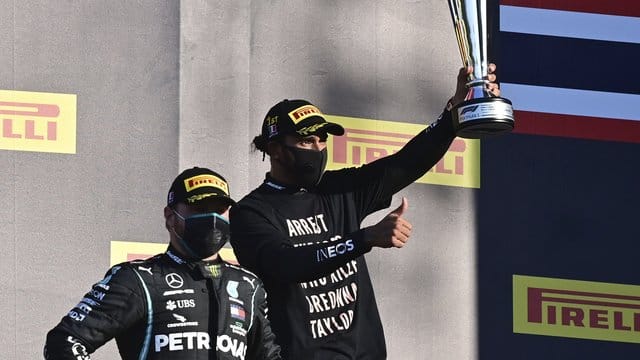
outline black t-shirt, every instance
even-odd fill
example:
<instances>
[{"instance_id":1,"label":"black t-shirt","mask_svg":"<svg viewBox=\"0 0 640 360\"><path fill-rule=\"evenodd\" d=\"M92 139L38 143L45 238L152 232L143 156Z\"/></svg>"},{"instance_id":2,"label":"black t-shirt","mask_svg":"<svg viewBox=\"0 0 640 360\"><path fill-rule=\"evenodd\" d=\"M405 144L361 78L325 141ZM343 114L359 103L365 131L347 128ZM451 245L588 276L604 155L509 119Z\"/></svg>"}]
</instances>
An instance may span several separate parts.
<instances>
[{"instance_id":1,"label":"black t-shirt","mask_svg":"<svg viewBox=\"0 0 640 360\"><path fill-rule=\"evenodd\" d=\"M360 224L366 216L389 205L392 195L420 177L444 155L454 137L449 116L445 117L416 136L400 152L361 167L326 172L317 188L307 190L280 184L268 175L263 184L241 200L231 211L232 244L241 264L259 275L265 284L271 324L285 359L386 359L386 351L383 331L364 255L372 248L364 242Z\"/></svg>"}]
</instances>

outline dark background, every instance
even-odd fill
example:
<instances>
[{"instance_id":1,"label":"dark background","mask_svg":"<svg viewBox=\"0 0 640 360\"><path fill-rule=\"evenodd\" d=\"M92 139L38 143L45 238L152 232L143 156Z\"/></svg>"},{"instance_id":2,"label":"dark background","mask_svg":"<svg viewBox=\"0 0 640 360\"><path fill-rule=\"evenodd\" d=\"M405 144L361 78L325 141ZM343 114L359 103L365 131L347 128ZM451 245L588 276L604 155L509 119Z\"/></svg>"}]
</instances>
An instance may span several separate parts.
<instances>
[{"instance_id":1,"label":"dark background","mask_svg":"<svg viewBox=\"0 0 640 360\"><path fill-rule=\"evenodd\" d=\"M565 279L639 285L638 262L640 231L637 206L640 202L638 157L640 144L534 135L517 133L517 124L515 133L481 142L482 187L477 191L479 324L478 335L480 359L632 359L640 357L640 344L522 334L513 333L513 311L512 278L513 274ZM638 93L637 81L619 69L626 67L628 57L620 54L637 53L640 49L637 45L617 43L606 48L607 42L547 38L542 46L512 48L506 45L518 44L521 34L499 33L498 1L490 1L490 10L495 21L491 23L490 59L497 59L499 79L503 82L593 90ZM589 57L590 52L608 50L607 64L598 64ZM619 71L606 71L611 76L603 74L603 67Z\"/></svg>"}]
</instances>

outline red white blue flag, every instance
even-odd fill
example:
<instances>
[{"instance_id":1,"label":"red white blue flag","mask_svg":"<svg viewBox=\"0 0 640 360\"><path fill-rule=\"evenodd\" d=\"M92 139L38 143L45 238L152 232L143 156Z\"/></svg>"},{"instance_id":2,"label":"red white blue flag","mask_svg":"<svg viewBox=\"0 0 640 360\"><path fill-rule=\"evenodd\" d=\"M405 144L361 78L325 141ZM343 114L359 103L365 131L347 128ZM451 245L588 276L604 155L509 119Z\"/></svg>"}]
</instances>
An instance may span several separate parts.
<instances>
[{"instance_id":1,"label":"red white blue flag","mask_svg":"<svg viewBox=\"0 0 640 360\"><path fill-rule=\"evenodd\" d=\"M244 321L245 319L245 310L241 306L234 304L230 304L230 309L231 317L239 320Z\"/></svg>"},{"instance_id":2,"label":"red white blue flag","mask_svg":"<svg viewBox=\"0 0 640 360\"><path fill-rule=\"evenodd\" d=\"M500 51L498 68L503 96L513 102L516 121L515 133L520 133L640 143L640 0L499 0L500 19L498 40Z\"/></svg>"}]
</instances>

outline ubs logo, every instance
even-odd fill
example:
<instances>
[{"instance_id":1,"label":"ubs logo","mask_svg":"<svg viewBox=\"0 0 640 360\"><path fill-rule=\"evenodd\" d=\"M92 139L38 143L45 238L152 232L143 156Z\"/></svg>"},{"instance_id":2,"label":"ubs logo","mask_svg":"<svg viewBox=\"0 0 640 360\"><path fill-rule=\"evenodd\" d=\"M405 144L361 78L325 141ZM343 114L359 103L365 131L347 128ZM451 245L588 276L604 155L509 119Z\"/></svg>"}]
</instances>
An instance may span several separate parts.
<instances>
[{"instance_id":1,"label":"ubs logo","mask_svg":"<svg viewBox=\"0 0 640 360\"><path fill-rule=\"evenodd\" d=\"M184 283L184 281L181 276L175 273L170 273L165 276L165 280L168 286L175 289L182 287Z\"/></svg>"},{"instance_id":2,"label":"ubs logo","mask_svg":"<svg viewBox=\"0 0 640 360\"><path fill-rule=\"evenodd\" d=\"M184 299L182 300L168 300L166 303L166 309L172 311L176 309L177 308L194 308L195 306L195 300L193 299Z\"/></svg>"}]
</instances>

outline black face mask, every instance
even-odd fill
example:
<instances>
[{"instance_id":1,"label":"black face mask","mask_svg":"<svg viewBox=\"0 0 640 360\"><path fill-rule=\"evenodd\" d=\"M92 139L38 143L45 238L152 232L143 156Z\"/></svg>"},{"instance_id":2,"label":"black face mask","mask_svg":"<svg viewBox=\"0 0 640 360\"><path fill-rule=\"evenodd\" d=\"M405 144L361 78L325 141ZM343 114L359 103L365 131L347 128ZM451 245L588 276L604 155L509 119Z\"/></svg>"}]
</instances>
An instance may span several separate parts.
<instances>
[{"instance_id":1,"label":"black face mask","mask_svg":"<svg viewBox=\"0 0 640 360\"><path fill-rule=\"evenodd\" d=\"M174 210L173 211L185 223L183 236L178 235L173 229L175 236L181 241L182 246L188 253L191 259L200 260L211 256L215 254L223 247L230 237L230 228L228 220L215 212L211 213L198 214L185 218Z\"/></svg>"},{"instance_id":2,"label":"black face mask","mask_svg":"<svg viewBox=\"0 0 640 360\"><path fill-rule=\"evenodd\" d=\"M293 170L297 177L299 183L296 184L306 188L315 186L320 182L328 160L326 148L320 151L307 149L303 149L286 145L285 146L292 154L294 158Z\"/></svg>"}]
</instances>

